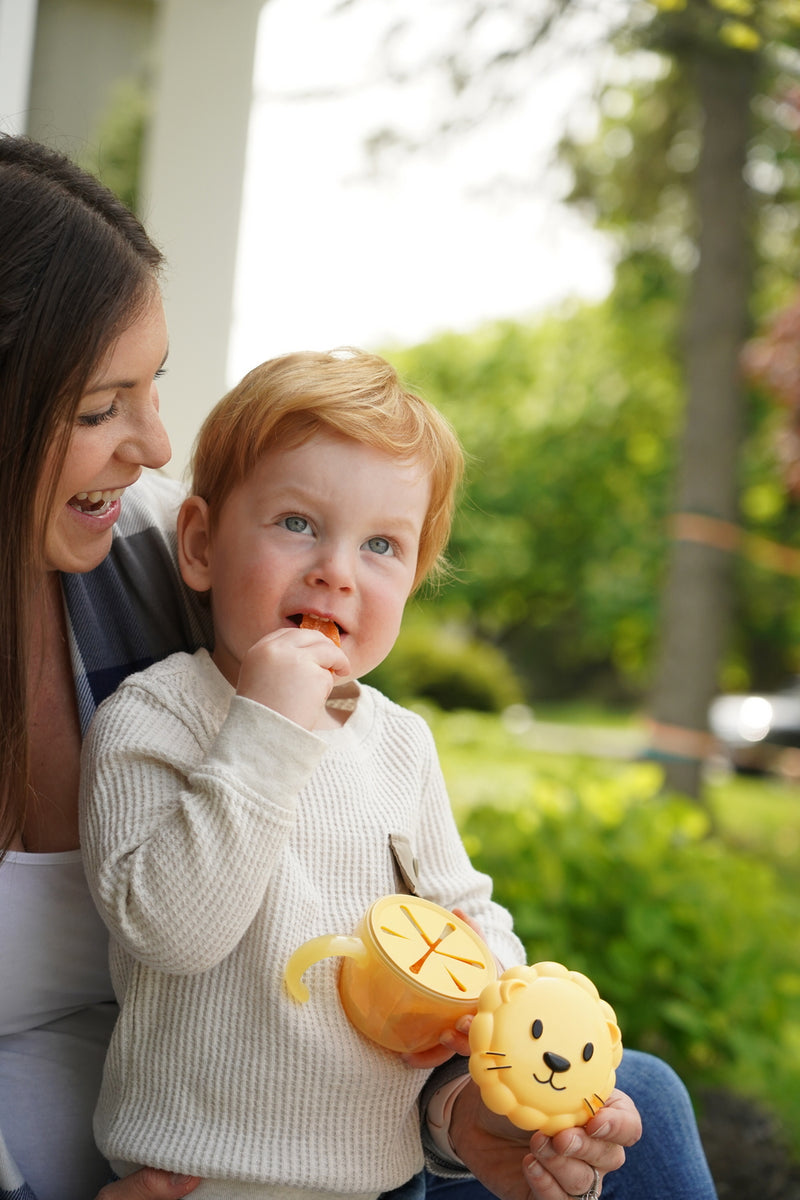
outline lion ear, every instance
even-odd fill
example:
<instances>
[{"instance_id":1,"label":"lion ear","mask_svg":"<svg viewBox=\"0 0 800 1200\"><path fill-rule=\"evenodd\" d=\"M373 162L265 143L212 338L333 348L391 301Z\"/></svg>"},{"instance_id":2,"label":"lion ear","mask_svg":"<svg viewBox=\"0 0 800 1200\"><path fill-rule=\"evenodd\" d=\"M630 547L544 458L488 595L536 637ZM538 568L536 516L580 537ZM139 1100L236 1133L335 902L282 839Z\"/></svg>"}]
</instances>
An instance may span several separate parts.
<instances>
[{"instance_id":1,"label":"lion ear","mask_svg":"<svg viewBox=\"0 0 800 1200\"><path fill-rule=\"evenodd\" d=\"M622 1043L621 1032L617 1024L613 1021L609 1019L607 1022L607 1026L611 1040L612 1054L612 1060L615 1068L620 1064L622 1057Z\"/></svg>"},{"instance_id":2,"label":"lion ear","mask_svg":"<svg viewBox=\"0 0 800 1200\"><path fill-rule=\"evenodd\" d=\"M522 979L516 978L514 979L502 979L499 985L500 997L501 1003L505 1003L510 1000L514 993L529 986L527 982Z\"/></svg>"}]
</instances>

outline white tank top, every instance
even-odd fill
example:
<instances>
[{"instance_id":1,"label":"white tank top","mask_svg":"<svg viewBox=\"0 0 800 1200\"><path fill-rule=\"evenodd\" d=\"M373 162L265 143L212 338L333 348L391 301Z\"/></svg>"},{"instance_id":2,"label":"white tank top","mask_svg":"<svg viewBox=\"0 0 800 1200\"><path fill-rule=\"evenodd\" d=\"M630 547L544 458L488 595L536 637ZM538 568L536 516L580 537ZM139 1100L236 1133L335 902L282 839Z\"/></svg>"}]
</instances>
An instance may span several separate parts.
<instances>
[{"instance_id":1,"label":"white tank top","mask_svg":"<svg viewBox=\"0 0 800 1200\"><path fill-rule=\"evenodd\" d=\"M107 1179L107 1168L93 1145L92 1118L106 1046L116 1014L107 962L107 933L95 910L83 874L80 850L50 854L9 853L0 867L0 1129L8 1151L39 1200L62 1200L63 1196L92 1197ZM0 1153L2 1174L13 1177L14 1169Z\"/></svg>"},{"instance_id":2,"label":"white tank top","mask_svg":"<svg viewBox=\"0 0 800 1200\"><path fill-rule=\"evenodd\" d=\"M108 968L108 935L94 907L83 872L80 850L46 854L8 853L0 868L0 1036L32 1028L89 1005L114 999Z\"/></svg>"}]
</instances>

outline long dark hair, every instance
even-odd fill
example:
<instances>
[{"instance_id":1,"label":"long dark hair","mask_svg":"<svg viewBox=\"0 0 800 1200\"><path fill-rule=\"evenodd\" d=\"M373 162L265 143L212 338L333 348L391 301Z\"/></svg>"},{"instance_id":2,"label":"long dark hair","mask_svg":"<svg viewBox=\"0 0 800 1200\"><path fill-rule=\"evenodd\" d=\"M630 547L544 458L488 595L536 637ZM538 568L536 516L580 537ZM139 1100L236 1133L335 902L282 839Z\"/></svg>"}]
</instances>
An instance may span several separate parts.
<instances>
[{"instance_id":1,"label":"long dark hair","mask_svg":"<svg viewBox=\"0 0 800 1200\"><path fill-rule=\"evenodd\" d=\"M5 515L0 527L0 857L22 831L30 792L27 687L31 597L42 582L44 529L78 404L88 381L116 338L135 321L151 296L162 257L135 216L104 186L61 154L23 137L0 136L0 510ZM52 450L57 458L46 479L45 459Z\"/></svg>"}]
</instances>

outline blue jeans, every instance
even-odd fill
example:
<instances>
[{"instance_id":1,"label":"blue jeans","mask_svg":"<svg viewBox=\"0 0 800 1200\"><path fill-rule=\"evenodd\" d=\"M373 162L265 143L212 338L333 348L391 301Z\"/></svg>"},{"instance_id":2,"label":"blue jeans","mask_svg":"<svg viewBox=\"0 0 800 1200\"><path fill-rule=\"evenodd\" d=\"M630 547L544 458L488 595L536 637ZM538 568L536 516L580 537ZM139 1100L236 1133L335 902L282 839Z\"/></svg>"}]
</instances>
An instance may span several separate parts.
<instances>
[{"instance_id":1,"label":"blue jeans","mask_svg":"<svg viewBox=\"0 0 800 1200\"><path fill-rule=\"evenodd\" d=\"M700 1140L691 1102L685 1087L675 1072L660 1059L637 1051L625 1050L617 1075L617 1086L632 1098L642 1118L643 1132L640 1141L626 1151L626 1162L620 1170L609 1174L603 1179L602 1200L716 1200L717 1195ZM491 1200L491 1193L475 1179L444 1179L427 1174L426 1200Z\"/></svg>"},{"instance_id":2,"label":"blue jeans","mask_svg":"<svg viewBox=\"0 0 800 1200\"><path fill-rule=\"evenodd\" d=\"M427 1179L434 1179L426 1173L421 1171L398 1188L382 1193L378 1200L425 1200ZM484 1191L484 1196L489 1197L491 1193Z\"/></svg>"}]
</instances>

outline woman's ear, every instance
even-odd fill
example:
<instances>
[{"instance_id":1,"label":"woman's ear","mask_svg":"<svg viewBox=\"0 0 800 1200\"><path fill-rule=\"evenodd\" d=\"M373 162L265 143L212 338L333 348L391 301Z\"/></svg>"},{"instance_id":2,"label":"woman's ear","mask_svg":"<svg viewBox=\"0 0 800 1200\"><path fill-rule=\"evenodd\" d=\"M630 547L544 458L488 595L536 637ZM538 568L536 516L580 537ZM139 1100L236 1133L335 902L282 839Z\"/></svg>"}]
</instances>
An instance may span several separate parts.
<instances>
[{"instance_id":1,"label":"woman's ear","mask_svg":"<svg viewBox=\"0 0 800 1200\"><path fill-rule=\"evenodd\" d=\"M211 587L211 542L208 505L202 497L193 494L184 501L178 514L177 527L177 538L178 558L181 575L186 585L198 592L207 592Z\"/></svg>"}]
</instances>

